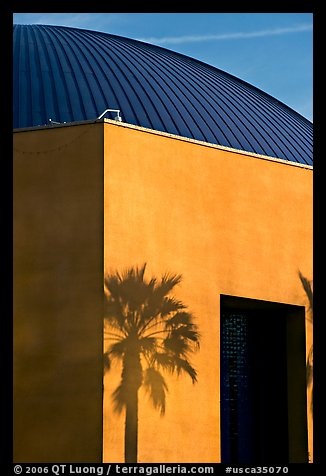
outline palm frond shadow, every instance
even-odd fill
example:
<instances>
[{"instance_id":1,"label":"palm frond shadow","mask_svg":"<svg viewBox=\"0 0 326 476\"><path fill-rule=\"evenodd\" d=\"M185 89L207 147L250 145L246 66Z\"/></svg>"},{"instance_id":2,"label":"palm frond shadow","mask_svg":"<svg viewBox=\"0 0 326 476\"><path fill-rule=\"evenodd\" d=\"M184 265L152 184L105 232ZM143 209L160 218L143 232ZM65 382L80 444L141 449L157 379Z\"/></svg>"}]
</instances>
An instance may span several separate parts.
<instances>
[{"instance_id":1,"label":"palm frond shadow","mask_svg":"<svg viewBox=\"0 0 326 476\"><path fill-rule=\"evenodd\" d=\"M105 337L109 343L104 356L104 366L106 371L110 369L112 360L116 359L122 363L121 383L113 393L114 410L120 414L124 408L126 413L125 426L125 462L137 462L138 442L138 391L142 385L154 406L163 417L165 413L168 387L162 373L181 375L187 375L193 383L197 383L197 372L190 362L191 355L199 350L200 334L194 317L183 303L169 294L182 281L182 275L166 273L159 279L155 277L145 279L146 262L142 267L131 267L120 273L118 272L105 276Z\"/></svg>"},{"instance_id":2,"label":"palm frond shadow","mask_svg":"<svg viewBox=\"0 0 326 476\"><path fill-rule=\"evenodd\" d=\"M302 285L307 297L309 305L308 311L310 312L310 319L309 317L310 322L313 322L313 294L312 281L308 280L299 270L298 274ZM310 410L313 414L313 344L309 351L307 359L306 368L306 375L307 387L311 386L311 406Z\"/></svg>"}]
</instances>

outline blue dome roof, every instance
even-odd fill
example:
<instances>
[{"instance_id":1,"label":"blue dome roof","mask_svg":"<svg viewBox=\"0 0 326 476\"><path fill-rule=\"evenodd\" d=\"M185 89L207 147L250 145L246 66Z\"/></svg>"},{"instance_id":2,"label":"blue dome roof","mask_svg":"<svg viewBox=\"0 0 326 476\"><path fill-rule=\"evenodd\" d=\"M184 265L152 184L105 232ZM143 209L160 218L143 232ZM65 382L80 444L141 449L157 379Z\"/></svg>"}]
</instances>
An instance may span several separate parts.
<instances>
[{"instance_id":1,"label":"blue dome roof","mask_svg":"<svg viewBox=\"0 0 326 476\"><path fill-rule=\"evenodd\" d=\"M96 119L107 108L120 109L123 122L203 141L300 163L312 165L312 123L284 104L253 86L223 71L187 56L156 46L127 38L99 32L59 26L27 25L14 25L14 96L14 129L49 124L49 119L59 122L70 122Z\"/></svg>"}]
</instances>

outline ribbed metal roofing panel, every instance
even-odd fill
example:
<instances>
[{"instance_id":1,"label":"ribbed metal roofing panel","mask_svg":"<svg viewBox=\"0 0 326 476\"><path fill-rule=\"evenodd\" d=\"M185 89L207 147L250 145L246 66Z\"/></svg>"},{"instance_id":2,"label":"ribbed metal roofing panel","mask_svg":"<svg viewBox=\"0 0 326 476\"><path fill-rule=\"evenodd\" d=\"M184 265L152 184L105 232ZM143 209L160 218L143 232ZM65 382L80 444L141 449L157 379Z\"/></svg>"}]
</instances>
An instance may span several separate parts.
<instances>
[{"instance_id":1,"label":"ribbed metal roofing panel","mask_svg":"<svg viewBox=\"0 0 326 476\"><path fill-rule=\"evenodd\" d=\"M120 109L124 122L190 138L300 163L312 165L312 123L281 102L253 86L223 71L202 62L170 50L131 39L94 31L57 26L35 25L14 25L14 56L13 60L14 78L13 98L14 114L14 128L22 128L49 124L49 120L60 122L70 122L96 119L107 108Z\"/></svg>"}]
</instances>

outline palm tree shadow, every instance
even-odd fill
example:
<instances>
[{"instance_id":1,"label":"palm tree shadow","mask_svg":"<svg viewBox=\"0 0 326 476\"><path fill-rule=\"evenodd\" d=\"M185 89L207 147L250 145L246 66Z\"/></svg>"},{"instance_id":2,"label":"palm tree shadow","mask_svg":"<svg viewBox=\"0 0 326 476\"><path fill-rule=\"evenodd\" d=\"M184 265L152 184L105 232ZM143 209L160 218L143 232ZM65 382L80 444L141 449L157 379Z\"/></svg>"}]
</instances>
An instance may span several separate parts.
<instances>
[{"instance_id":1,"label":"palm tree shadow","mask_svg":"<svg viewBox=\"0 0 326 476\"><path fill-rule=\"evenodd\" d=\"M104 356L104 368L109 371L113 358L122 362L121 382L113 393L114 410L119 414L125 409L125 463L137 463L138 447L138 391L142 385L154 406L163 417L166 409L166 396L168 388L162 372L179 375L184 374L189 376L193 383L197 383L197 373L189 359L191 354L199 350L200 336L192 314L188 312L185 304L170 295L173 288L181 282L181 275L165 273L161 278L145 279L146 262L142 267L130 267L122 273L118 272L105 276L105 338L110 342Z\"/></svg>"}]
</instances>

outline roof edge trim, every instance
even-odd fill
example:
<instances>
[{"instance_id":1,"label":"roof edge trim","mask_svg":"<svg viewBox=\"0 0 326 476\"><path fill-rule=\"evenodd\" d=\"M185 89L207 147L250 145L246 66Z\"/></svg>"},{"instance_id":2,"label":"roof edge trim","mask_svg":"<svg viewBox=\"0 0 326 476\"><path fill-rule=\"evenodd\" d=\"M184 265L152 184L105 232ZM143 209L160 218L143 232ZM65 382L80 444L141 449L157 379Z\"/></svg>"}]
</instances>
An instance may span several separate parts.
<instances>
[{"instance_id":1,"label":"roof edge trim","mask_svg":"<svg viewBox=\"0 0 326 476\"><path fill-rule=\"evenodd\" d=\"M115 121L110 119L104 118L103 122L117 126L138 130L152 134L171 138L204 146L238 154L275 162L307 169L313 170L313 166L309 165L282 159L275 157L268 156L259 154L252 152L228 147L198 140L161 131L151 129L127 123Z\"/></svg>"}]
</instances>

